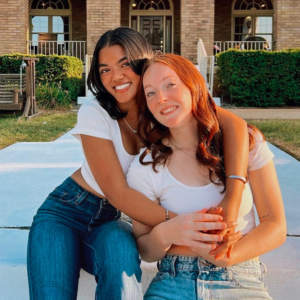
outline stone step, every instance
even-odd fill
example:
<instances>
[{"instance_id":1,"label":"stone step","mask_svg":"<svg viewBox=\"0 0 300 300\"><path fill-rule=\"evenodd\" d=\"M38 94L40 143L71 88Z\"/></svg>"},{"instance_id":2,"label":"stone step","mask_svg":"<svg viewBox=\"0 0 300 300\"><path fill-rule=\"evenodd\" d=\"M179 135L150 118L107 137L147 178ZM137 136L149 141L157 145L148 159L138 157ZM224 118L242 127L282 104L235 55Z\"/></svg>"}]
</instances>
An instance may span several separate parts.
<instances>
[{"instance_id":1,"label":"stone step","mask_svg":"<svg viewBox=\"0 0 300 300\"><path fill-rule=\"evenodd\" d=\"M6 245L0 248L0 300L29 300L28 281L27 277L26 260L28 234L29 230L7 229L0 229L0 237L1 245ZM95 300L95 295L96 283L94 277L83 270L81 270L79 284L77 300ZM146 291L152 279L155 275L157 271L156 263L146 263L143 260L141 265L142 271L142 282L143 292Z\"/></svg>"}]
</instances>

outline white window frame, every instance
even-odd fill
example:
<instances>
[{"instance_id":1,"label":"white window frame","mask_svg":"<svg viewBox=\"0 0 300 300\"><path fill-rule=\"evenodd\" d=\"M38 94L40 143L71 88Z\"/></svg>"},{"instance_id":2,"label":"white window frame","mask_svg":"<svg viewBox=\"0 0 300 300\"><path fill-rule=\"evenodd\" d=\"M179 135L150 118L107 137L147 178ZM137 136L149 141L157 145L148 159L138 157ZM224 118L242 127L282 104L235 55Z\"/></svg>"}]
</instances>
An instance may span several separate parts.
<instances>
[{"instance_id":1,"label":"white window frame","mask_svg":"<svg viewBox=\"0 0 300 300\"><path fill-rule=\"evenodd\" d=\"M31 7L33 0L30 1L29 15L29 19L30 27L29 25L30 30L29 31L29 39L32 40L31 20L33 16L48 16L48 28L49 32L47 33L52 33L52 17L55 16L60 16L65 17L65 16L69 17L69 41L72 41L72 7L70 1L69 2L68 0L70 9L54 9L50 8L46 9L31 9Z\"/></svg>"},{"instance_id":2,"label":"white window frame","mask_svg":"<svg viewBox=\"0 0 300 300\"><path fill-rule=\"evenodd\" d=\"M252 8L249 10L235 10L234 7L237 0L234 0L232 4L232 18L231 22L232 26L231 27L231 40L234 41L235 29L235 17L244 17L251 16L253 21L252 22L253 29L255 26L255 17L268 17L272 16L273 17L272 22L272 43L274 42L274 38L273 40L274 34L274 9L270 10L258 10L254 8ZM263 35L263 33L259 33L258 35ZM271 35L268 33L264 34L267 35ZM255 35L252 36L257 36L254 30Z\"/></svg>"}]
</instances>

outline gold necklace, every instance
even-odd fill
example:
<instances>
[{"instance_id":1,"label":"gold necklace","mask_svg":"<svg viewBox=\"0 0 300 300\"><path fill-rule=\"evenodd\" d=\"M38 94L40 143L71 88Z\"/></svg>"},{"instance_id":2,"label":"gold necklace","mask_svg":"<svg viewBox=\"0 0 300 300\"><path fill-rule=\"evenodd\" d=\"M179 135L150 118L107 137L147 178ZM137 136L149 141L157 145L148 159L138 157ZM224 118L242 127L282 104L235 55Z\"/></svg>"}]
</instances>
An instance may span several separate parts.
<instances>
[{"instance_id":1,"label":"gold necklace","mask_svg":"<svg viewBox=\"0 0 300 300\"><path fill-rule=\"evenodd\" d=\"M190 157L197 160L196 156L193 156L188 153L181 148L180 148L174 144L171 140L170 138L169 141L176 149L177 149L181 151Z\"/></svg>"},{"instance_id":2,"label":"gold necklace","mask_svg":"<svg viewBox=\"0 0 300 300\"><path fill-rule=\"evenodd\" d=\"M137 132L137 130L134 130L129 124L124 117L123 119L132 132L136 134Z\"/></svg>"}]
</instances>

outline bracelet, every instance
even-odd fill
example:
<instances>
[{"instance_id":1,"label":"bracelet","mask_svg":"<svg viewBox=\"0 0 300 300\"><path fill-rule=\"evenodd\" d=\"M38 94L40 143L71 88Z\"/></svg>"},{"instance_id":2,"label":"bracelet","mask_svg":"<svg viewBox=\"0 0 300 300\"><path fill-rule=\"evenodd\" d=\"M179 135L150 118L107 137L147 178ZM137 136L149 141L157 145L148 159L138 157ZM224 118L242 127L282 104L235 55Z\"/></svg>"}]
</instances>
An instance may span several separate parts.
<instances>
[{"instance_id":1,"label":"bracelet","mask_svg":"<svg viewBox=\"0 0 300 300\"><path fill-rule=\"evenodd\" d=\"M231 179L236 179L241 180L245 185L247 181L247 179L245 177L234 175L230 175L225 177Z\"/></svg>"},{"instance_id":2,"label":"bracelet","mask_svg":"<svg viewBox=\"0 0 300 300\"><path fill-rule=\"evenodd\" d=\"M169 211L170 210L166 209L166 221L170 220L169 219Z\"/></svg>"}]
</instances>

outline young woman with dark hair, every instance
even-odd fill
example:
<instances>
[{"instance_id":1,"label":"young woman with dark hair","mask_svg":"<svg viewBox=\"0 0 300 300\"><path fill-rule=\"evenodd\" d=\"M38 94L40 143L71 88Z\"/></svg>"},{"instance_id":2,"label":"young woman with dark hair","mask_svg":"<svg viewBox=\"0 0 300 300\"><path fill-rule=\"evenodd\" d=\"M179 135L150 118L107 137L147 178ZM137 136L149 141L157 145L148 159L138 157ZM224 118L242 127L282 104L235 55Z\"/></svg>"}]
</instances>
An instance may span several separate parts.
<instances>
[{"instance_id":1,"label":"young woman with dark hair","mask_svg":"<svg viewBox=\"0 0 300 300\"><path fill-rule=\"evenodd\" d=\"M145 60L153 56L152 50L143 36L135 30L127 28L119 28L106 32L99 40L94 51L91 68L88 78L88 85L95 95L95 99L83 104L78 113L78 122L72 134L80 141L84 154L84 160L81 168L51 192L36 214L30 231L28 245L28 274L30 295L31 299L50 299L61 300L76 299L80 268L94 275L97 282L96 299L142 299L140 260L130 224L119 220L121 211L133 218L149 226L154 226L166 220L166 210L151 201L141 193L129 187L125 178L129 166L139 151L141 143L136 133L136 126L140 116L137 100L137 92L140 81L141 70ZM244 121L220 108L218 112L220 122L223 126L224 136L224 153L228 175L244 176L246 172L246 164L248 140L245 136L246 126ZM206 221L210 229L221 230L226 228L218 208L210 214L194 213L189 214L190 226L184 228L179 225L177 229L180 235L179 245L191 246L198 251L204 248L213 250L216 246L202 242L219 241L224 233L200 235L198 230L207 228L199 225L199 221ZM226 198L222 203L224 220L235 220L237 215L227 208L239 202L244 184L238 180L228 179ZM227 251L229 244L224 243L223 248L219 249L220 255ZM171 219L177 215L170 211L168 215Z\"/></svg>"},{"instance_id":2,"label":"young woman with dark hair","mask_svg":"<svg viewBox=\"0 0 300 300\"><path fill-rule=\"evenodd\" d=\"M131 164L127 174L127 181L130 187L136 189L161 206L178 214L186 214L200 210L205 215L208 207L217 207L224 197L223 191L228 187L225 174L222 142L223 134L220 130L216 106L207 89L205 81L191 62L184 58L173 54L157 55L144 65L139 92L140 121L138 125L139 134L145 147ZM154 261L161 260L159 271L147 290L144 299L168 299L172 300L183 299L271 299L267 289L263 282L258 256L279 246L285 241L286 228L283 204L274 166L272 161L273 155L267 145L261 132L253 126L249 126L249 141L250 145L248 174L249 182L245 184L237 221L236 231L228 237L227 241L230 245L233 238L236 242L230 258L216 256L216 250L203 249L199 251L179 244L180 233L174 231L183 220L176 217L153 228L133 220L133 229L141 256L146 261ZM256 226L253 206L254 202L260 219L260 224ZM199 232L204 236L212 231L206 229ZM207 222L200 221L199 227L205 226Z\"/></svg>"}]
</instances>

